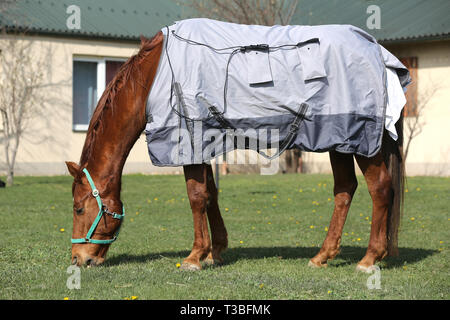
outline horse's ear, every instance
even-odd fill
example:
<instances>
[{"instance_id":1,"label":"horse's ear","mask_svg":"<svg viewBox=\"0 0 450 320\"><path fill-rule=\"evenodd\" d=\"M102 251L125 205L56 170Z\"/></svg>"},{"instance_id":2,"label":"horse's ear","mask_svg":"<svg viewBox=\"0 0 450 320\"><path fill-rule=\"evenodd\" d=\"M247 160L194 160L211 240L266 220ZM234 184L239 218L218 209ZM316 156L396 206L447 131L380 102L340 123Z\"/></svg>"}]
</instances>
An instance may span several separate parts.
<instances>
[{"instance_id":1,"label":"horse's ear","mask_svg":"<svg viewBox=\"0 0 450 320\"><path fill-rule=\"evenodd\" d=\"M141 34L140 37L141 45L147 42L149 39L145 37L145 36Z\"/></svg>"},{"instance_id":2,"label":"horse's ear","mask_svg":"<svg viewBox=\"0 0 450 320\"><path fill-rule=\"evenodd\" d=\"M78 176L80 170L80 166L74 162L66 161L66 165L70 174L75 178Z\"/></svg>"}]
</instances>

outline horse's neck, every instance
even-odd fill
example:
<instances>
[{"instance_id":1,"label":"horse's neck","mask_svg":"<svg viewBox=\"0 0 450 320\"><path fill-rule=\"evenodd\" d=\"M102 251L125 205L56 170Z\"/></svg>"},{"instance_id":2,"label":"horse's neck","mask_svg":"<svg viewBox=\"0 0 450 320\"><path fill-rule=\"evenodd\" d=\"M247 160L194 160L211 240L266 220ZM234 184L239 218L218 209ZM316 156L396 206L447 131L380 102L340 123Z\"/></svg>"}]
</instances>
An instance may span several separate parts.
<instances>
[{"instance_id":1,"label":"horse's neck","mask_svg":"<svg viewBox=\"0 0 450 320\"><path fill-rule=\"evenodd\" d=\"M146 124L146 118L145 113L146 101L151 85L156 74L157 66L162 49L162 40L160 45L156 46L139 66L134 69L133 73L141 72L138 74L132 74L126 83L120 90L114 100L112 107L103 116L101 127L97 128L96 137L93 142L92 151L86 166L91 174L101 181L100 183L111 185L117 185L118 192L120 193L120 184L123 167L130 151L144 129Z\"/></svg>"},{"instance_id":2,"label":"horse's neck","mask_svg":"<svg viewBox=\"0 0 450 320\"><path fill-rule=\"evenodd\" d=\"M109 115L103 120L101 127L97 129L96 137L93 143L92 150L87 163L85 166L89 171L94 180L98 181L100 184L117 185L120 193L120 182L123 169L126 159L131 149L137 140L145 125L141 123L133 124L128 122L130 115L125 112L129 112L127 107L126 110L119 110L124 106L116 105L114 111L108 111ZM135 110L130 110L133 111L133 116L138 117L139 113ZM146 108L141 105L140 108Z\"/></svg>"}]
</instances>

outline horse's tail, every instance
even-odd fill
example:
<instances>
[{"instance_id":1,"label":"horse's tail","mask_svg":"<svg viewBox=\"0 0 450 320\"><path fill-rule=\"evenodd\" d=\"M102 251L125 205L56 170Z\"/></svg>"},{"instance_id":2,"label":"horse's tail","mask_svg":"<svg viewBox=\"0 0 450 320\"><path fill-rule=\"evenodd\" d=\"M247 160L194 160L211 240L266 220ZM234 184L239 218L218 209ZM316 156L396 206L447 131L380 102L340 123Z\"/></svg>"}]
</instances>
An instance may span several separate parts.
<instances>
[{"instance_id":1,"label":"horse's tail","mask_svg":"<svg viewBox=\"0 0 450 320\"><path fill-rule=\"evenodd\" d=\"M405 170L403 154L403 114L396 124L396 128L398 135L397 141L395 141L385 132L383 139L383 148L382 146L384 160L392 181L392 192L388 209L387 232L387 246L389 256L398 256L398 236L399 228L403 211L404 187L405 175Z\"/></svg>"}]
</instances>

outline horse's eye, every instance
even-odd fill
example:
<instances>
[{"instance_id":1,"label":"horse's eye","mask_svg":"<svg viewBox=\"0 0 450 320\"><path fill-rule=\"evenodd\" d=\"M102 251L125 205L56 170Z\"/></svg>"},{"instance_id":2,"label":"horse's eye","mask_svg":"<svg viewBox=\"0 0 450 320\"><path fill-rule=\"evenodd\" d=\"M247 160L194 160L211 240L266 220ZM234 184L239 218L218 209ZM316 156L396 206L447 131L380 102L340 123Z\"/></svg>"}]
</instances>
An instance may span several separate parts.
<instances>
[{"instance_id":1,"label":"horse's eye","mask_svg":"<svg viewBox=\"0 0 450 320\"><path fill-rule=\"evenodd\" d=\"M82 214L84 210L84 208L78 208L80 209L75 209L76 213L78 214Z\"/></svg>"}]
</instances>

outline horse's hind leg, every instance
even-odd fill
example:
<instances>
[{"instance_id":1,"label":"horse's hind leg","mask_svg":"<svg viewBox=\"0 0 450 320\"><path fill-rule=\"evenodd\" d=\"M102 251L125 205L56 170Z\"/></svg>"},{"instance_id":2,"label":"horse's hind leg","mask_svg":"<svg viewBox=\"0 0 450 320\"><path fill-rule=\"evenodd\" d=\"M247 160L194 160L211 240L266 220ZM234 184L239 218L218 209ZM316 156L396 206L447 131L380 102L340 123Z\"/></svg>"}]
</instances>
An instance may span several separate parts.
<instances>
[{"instance_id":1,"label":"horse's hind leg","mask_svg":"<svg viewBox=\"0 0 450 320\"><path fill-rule=\"evenodd\" d=\"M357 266L357 270L368 272L371 271L370 267L387 255L387 228L388 210L391 199L391 178L384 162L381 152L374 157L370 158L355 156L355 157L360 168L364 175L373 203L371 230L370 238L368 248L366 254Z\"/></svg>"},{"instance_id":2,"label":"horse's hind leg","mask_svg":"<svg viewBox=\"0 0 450 320\"><path fill-rule=\"evenodd\" d=\"M213 173L211 165L206 165L207 177L207 184L208 192L210 196L210 200L208 204L207 210L207 214L209 222L211 232L212 242L212 249L208 256L204 261L209 264L213 264L222 263L223 261L220 254L227 248L228 244L227 231L223 220L220 211L218 203L218 192L214 180Z\"/></svg>"},{"instance_id":3,"label":"horse's hind leg","mask_svg":"<svg viewBox=\"0 0 450 320\"><path fill-rule=\"evenodd\" d=\"M188 257L183 262L181 268L187 270L197 270L201 269L200 260L205 259L209 254L211 250L211 242L208 230L207 217L207 207L210 200L210 196L207 185L207 180L206 165L202 164L200 165L194 165L184 166L184 172L186 183L187 191L193 215L194 227L194 241L192 250Z\"/></svg>"},{"instance_id":4,"label":"horse's hind leg","mask_svg":"<svg viewBox=\"0 0 450 320\"><path fill-rule=\"evenodd\" d=\"M315 257L310 260L309 265L313 267L322 267L327 266L327 261L333 259L339 252L340 243L343 229L353 196L357 186L357 181L355 173L353 158L353 154L344 154L333 151L330 154L330 158L334 179L334 189L335 205L327 235L319 252Z\"/></svg>"}]
</instances>

